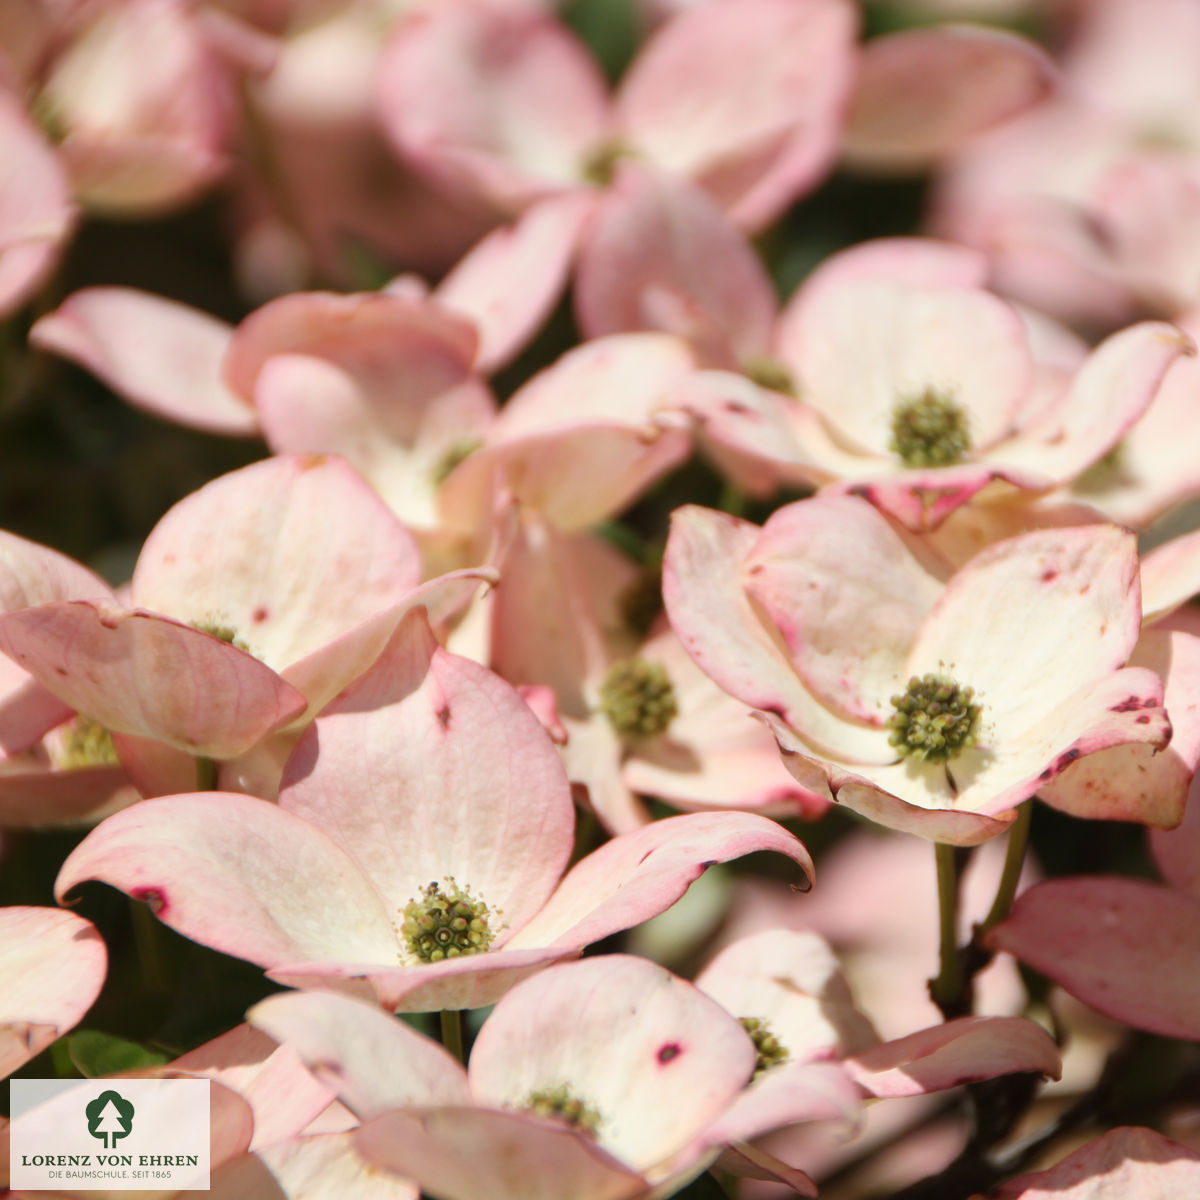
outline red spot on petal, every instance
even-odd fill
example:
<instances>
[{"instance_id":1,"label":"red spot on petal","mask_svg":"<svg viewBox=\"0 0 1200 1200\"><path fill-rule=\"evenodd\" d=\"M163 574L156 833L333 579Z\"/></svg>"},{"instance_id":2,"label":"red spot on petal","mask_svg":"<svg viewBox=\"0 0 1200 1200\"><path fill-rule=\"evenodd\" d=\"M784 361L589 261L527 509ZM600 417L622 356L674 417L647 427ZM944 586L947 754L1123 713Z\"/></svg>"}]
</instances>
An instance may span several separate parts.
<instances>
[{"instance_id":1,"label":"red spot on petal","mask_svg":"<svg viewBox=\"0 0 1200 1200\"><path fill-rule=\"evenodd\" d=\"M269 612L267 607L260 605L255 608L252 613L252 620L256 623L260 623L268 618Z\"/></svg>"},{"instance_id":2,"label":"red spot on petal","mask_svg":"<svg viewBox=\"0 0 1200 1200\"><path fill-rule=\"evenodd\" d=\"M675 1042L665 1043L659 1047L656 1056L659 1063L664 1065L671 1062L683 1053L683 1048L679 1043Z\"/></svg>"},{"instance_id":3,"label":"red spot on petal","mask_svg":"<svg viewBox=\"0 0 1200 1200\"><path fill-rule=\"evenodd\" d=\"M130 898L145 903L155 915L160 915L167 909L167 901L162 890L155 887L133 888L130 893Z\"/></svg>"},{"instance_id":4,"label":"red spot on petal","mask_svg":"<svg viewBox=\"0 0 1200 1200\"><path fill-rule=\"evenodd\" d=\"M1046 583L1052 582L1058 578L1059 572L1053 569L1047 569L1041 576L1041 582Z\"/></svg>"},{"instance_id":5,"label":"red spot on petal","mask_svg":"<svg viewBox=\"0 0 1200 1200\"><path fill-rule=\"evenodd\" d=\"M1143 714L1136 718L1136 723L1143 724L1149 724L1151 719L1148 715Z\"/></svg>"}]
</instances>

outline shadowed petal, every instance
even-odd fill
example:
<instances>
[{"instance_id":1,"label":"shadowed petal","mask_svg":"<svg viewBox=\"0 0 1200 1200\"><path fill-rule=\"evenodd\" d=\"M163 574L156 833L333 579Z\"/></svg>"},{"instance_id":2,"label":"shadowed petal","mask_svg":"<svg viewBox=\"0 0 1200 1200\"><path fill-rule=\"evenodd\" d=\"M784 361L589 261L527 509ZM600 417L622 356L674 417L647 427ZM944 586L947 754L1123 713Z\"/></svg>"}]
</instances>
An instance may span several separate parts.
<instances>
[{"instance_id":1,"label":"shadowed petal","mask_svg":"<svg viewBox=\"0 0 1200 1200\"><path fill-rule=\"evenodd\" d=\"M1135 1028L1184 1039L1200 1040L1200 1013L1195 1002L1200 986L1200 907L1190 896L1178 891L1137 880L1114 877L1075 877L1039 884L1019 897L1009 918L988 935L989 946L1006 951L1045 974L1088 1005Z\"/></svg>"}]
</instances>

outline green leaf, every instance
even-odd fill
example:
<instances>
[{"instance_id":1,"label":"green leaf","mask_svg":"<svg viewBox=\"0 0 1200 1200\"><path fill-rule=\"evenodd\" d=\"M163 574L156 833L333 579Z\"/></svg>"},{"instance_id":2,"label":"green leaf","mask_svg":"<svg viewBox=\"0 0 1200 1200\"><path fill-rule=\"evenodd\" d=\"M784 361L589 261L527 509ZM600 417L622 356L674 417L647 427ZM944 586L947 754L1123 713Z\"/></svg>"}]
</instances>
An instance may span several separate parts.
<instances>
[{"instance_id":1,"label":"green leaf","mask_svg":"<svg viewBox=\"0 0 1200 1200\"><path fill-rule=\"evenodd\" d=\"M74 1033L66 1039L71 1061L83 1076L90 1078L102 1077L125 1071L162 1065L170 1060L167 1055L111 1034L87 1030Z\"/></svg>"}]
</instances>

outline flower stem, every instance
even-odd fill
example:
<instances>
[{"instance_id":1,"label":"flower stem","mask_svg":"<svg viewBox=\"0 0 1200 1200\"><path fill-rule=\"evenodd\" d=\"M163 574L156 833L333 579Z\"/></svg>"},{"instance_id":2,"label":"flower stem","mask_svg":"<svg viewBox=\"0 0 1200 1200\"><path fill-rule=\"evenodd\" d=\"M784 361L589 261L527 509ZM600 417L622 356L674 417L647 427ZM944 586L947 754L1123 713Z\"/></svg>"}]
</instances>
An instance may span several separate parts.
<instances>
[{"instance_id":1,"label":"flower stem","mask_svg":"<svg viewBox=\"0 0 1200 1200\"><path fill-rule=\"evenodd\" d=\"M461 1011L455 1010L443 1010L440 1014L441 1045L465 1065L462 1017Z\"/></svg>"},{"instance_id":2,"label":"flower stem","mask_svg":"<svg viewBox=\"0 0 1200 1200\"><path fill-rule=\"evenodd\" d=\"M939 911L939 973L929 984L931 997L948 1019L953 1015L959 1015L956 1010L961 998L963 979L957 944L958 873L955 846L936 843L935 847Z\"/></svg>"},{"instance_id":3,"label":"flower stem","mask_svg":"<svg viewBox=\"0 0 1200 1200\"><path fill-rule=\"evenodd\" d=\"M197 791L207 791L216 789L217 777L217 765L214 759L199 755L196 759Z\"/></svg>"},{"instance_id":4,"label":"flower stem","mask_svg":"<svg viewBox=\"0 0 1200 1200\"><path fill-rule=\"evenodd\" d=\"M1025 858L1031 821L1032 800L1027 800L1018 807L1017 815L1009 831L1004 865L996 895L990 910L981 924L976 927L975 935L977 939L1007 917L1015 897Z\"/></svg>"},{"instance_id":5,"label":"flower stem","mask_svg":"<svg viewBox=\"0 0 1200 1200\"><path fill-rule=\"evenodd\" d=\"M148 990L155 993L166 993L169 989L166 966L163 960L156 921L147 905L130 897L129 903L134 940L143 981Z\"/></svg>"}]
</instances>

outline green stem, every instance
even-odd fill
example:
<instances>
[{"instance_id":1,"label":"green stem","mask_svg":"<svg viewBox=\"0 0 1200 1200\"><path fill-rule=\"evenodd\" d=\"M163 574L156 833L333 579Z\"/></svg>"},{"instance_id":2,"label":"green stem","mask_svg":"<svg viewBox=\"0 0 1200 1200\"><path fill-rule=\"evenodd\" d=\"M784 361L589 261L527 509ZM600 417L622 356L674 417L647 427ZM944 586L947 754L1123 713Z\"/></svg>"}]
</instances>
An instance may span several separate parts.
<instances>
[{"instance_id":1,"label":"green stem","mask_svg":"<svg viewBox=\"0 0 1200 1200\"><path fill-rule=\"evenodd\" d=\"M1019 806L1016 817L1009 831L1003 870L994 901L984 921L976 928L975 935L977 939L1007 917L1014 901L1026 854L1033 806L1032 800L1028 800Z\"/></svg>"},{"instance_id":2,"label":"green stem","mask_svg":"<svg viewBox=\"0 0 1200 1200\"><path fill-rule=\"evenodd\" d=\"M443 1010L440 1014L441 1041L443 1046L461 1062L465 1065L462 1017L461 1011Z\"/></svg>"},{"instance_id":3,"label":"green stem","mask_svg":"<svg viewBox=\"0 0 1200 1200\"><path fill-rule=\"evenodd\" d=\"M161 951L157 923L146 904L131 899L130 904L133 935L143 981L150 992L163 993L169 991L167 974Z\"/></svg>"},{"instance_id":4,"label":"green stem","mask_svg":"<svg viewBox=\"0 0 1200 1200\"><path fill-rule=\"evenodd\" d=\"M718 499L717 508L736 517L744 516L748 503L748 498L744 492L731 483L727 482L722 485Z\"/></svg>"},{"instance_id":5,"label":"green stem","mask_svg":"<svg viewBox=\"0 0 1200 1200\"><path fill-rule=\"evenodd\" d=\"M939 911L939 974L930 981L930 996L948 1018L960 1000L963 984L963 979L957 944L958 875L955 846L936 843L935 847Z\"/></svg>"},{"instance_id":6,"label":"green stem","mask_svg":"<svg viewBox=\"0 0 1200 1200\"><path fill-rule=\"evenodd\" d=\"M214 759L199 755L196 759L197 791L215 790L217 781L217 764Z\"/></svg>"}]
</instances>

